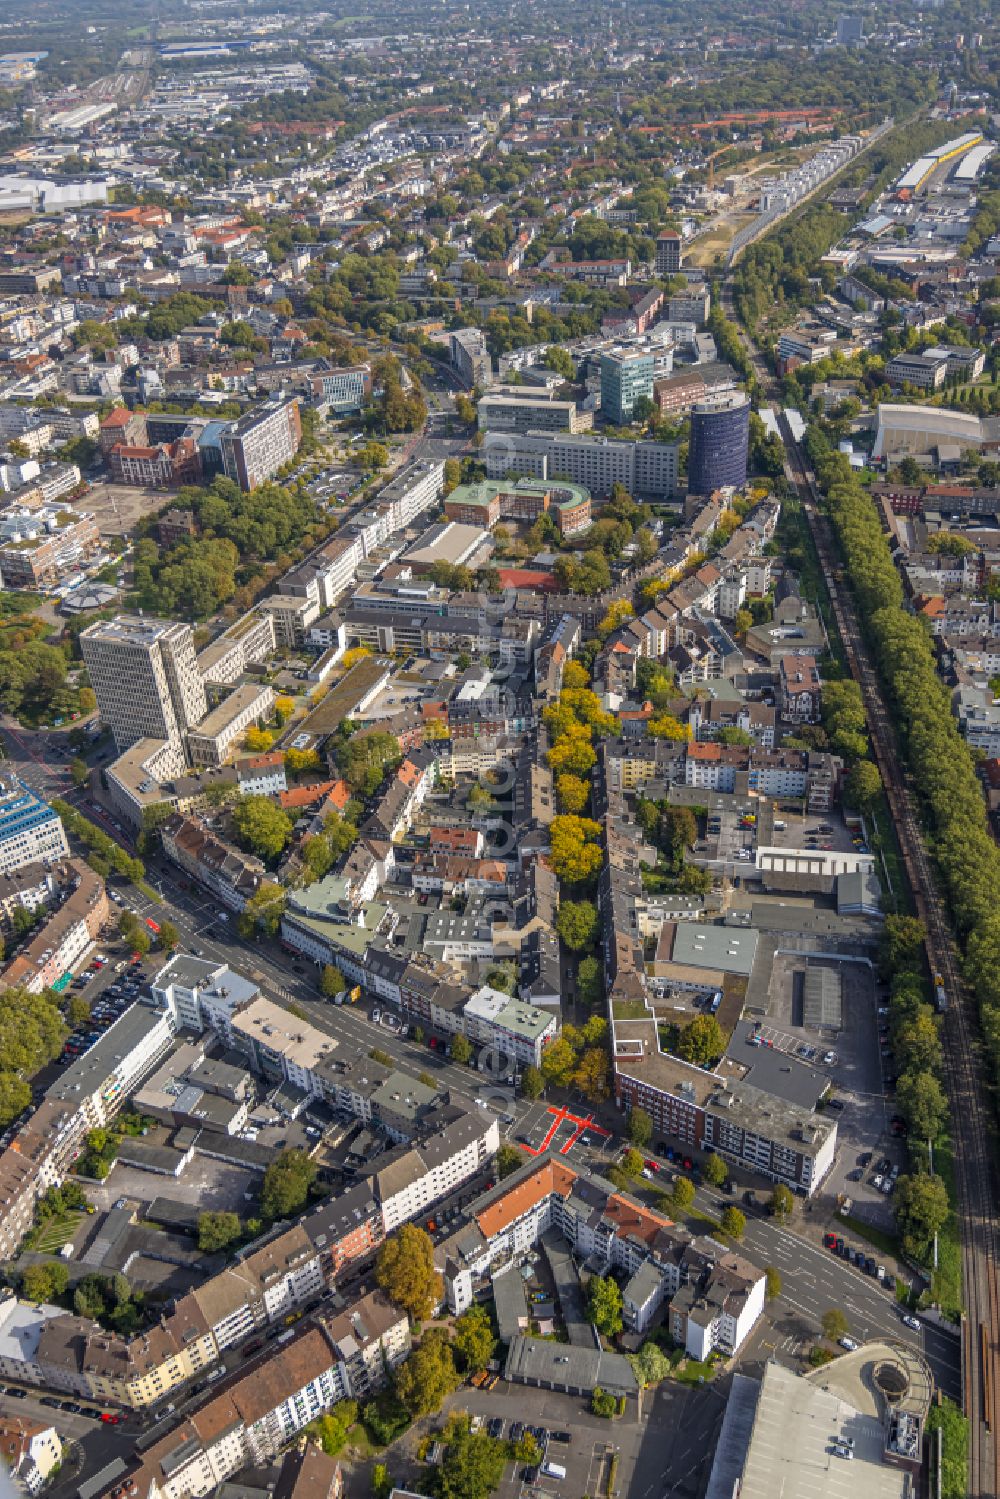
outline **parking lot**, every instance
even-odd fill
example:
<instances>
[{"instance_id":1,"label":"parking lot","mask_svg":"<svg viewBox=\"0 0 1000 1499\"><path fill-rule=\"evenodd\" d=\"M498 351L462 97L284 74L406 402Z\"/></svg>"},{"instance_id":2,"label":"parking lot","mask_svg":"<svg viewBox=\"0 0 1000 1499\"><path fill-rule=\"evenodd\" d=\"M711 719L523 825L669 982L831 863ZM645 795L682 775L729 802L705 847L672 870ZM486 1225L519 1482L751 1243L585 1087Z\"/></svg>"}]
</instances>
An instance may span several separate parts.
<instances>
[{"instance_id":1,"label":"parking lot","mask_svg":"<svg viewBox=\"0 0 1000 1499\"><path fill-rule=\"evenodd\" d=\"M87 1196L99 1210L108 1211L121 1197L134 1204L147 1204L158 1196L165 1195L174 1200L195 1205L204 1210L235 1211L246 1217L254 1205L245 1199L248 1192L255 1203L262 1176L230 1164L196 1154L180 1177L169 1178L133 1167L116 1163L108 1178L102 1183L86 1182Z\"/></svg>"},{"instance_id":2,"label":"parking lot","mask_svg":"<svg viewBox=\"0 0 1000 1499\"><path fill-rule=\"evenodd\" d=\"M727 1380L715 1385L691 1387L669 1382L646 1394L640 1415L633 1406L626 1416L611 1421L593 1416L580 1397L500 1382L491 1392L464 1388L446 1401L440 1422L455 1410L502 1421L502 1436L509 1439L512 1425L527 1420L551 1433L564 1433L570 1441L549 1440L547 1458L566 1468L565 1480L539 1480L540 1487L572 1499L605 1494L612 1454L618 1457L614 1491L631 1499L662 1499L666 1473L670 1472L670 1495L693 1499L704 1489L724 1411ZM419 1493L428 1491L429 1467L416 1458L417 1435L410 1431L389 1453L387 1458L395 1483ZM350 1499L368 1499L370 1479L367 1463L345 1473L345 1491ZM525 1469L511 1460L496 1494L502 1499L514 1499L522 1493Z\"/></svg>"}]
</instances>

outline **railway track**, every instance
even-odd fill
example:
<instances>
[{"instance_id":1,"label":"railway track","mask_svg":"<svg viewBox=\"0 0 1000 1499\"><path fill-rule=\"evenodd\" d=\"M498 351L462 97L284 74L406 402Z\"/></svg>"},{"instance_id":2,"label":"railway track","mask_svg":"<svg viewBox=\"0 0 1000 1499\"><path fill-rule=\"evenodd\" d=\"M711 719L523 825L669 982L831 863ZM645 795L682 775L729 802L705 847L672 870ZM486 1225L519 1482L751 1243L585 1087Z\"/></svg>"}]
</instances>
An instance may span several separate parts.
<instances>
[{"instance_id":1,"label":"railway track","mask_svg":"<svg viewBox=\"0 0 1000 1499\"><path fill-rule=\"evenodd\" d=\"M931 972L941 976L950 1002L943 1020L945 1079L951 1107L966 1309L962 1345L963 1406L970 1422L970 1499L1000 1497L1000 1381L996 1359L1000 1329L1000 1237L987 1101L990 1097L977 1040L974 1000L964 984L953 938L912 797L900 768L894 729L850 591L839 584L840 558L832 525L819 506L813 478L783 415L777 416L788 456L788 477L800 493L851 672L861 688L876 760L885 788L918 916L925 926L927 954ZM764 390L773 384L768 371L754 360Z\"/></svg>"}]
</instances>

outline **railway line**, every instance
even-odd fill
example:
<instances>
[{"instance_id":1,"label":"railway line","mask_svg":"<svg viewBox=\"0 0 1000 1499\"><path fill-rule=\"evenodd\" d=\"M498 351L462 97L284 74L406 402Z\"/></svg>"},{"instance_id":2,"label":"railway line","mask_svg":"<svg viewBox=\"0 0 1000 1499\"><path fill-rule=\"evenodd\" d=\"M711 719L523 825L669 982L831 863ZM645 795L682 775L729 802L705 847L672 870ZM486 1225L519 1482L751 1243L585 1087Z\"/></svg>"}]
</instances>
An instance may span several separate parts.
<instances>
[{"instance_id":1,"label":"railway line","mask_svg":"<svg viewBox=\"0 0 1000 1499\"><path fill-rule=\"evenodd\" d=\"M825 579L835 619L851 671L862 692L876 760L884 786L918 916L924 924L929 968L947 998L943 1026L945 1080L950 1103L965 1305L962 1333L962 1404L970 1424L969 1499L1000 1499L1000 1214L993 1150L990 1092L979 1044L975 1001L964 982L954 941L911 792L899 762L895 731L851 591L840 583L842 564L832 524L820 506L817 488L804 454L775 398L771 400L786 453L786 477L798 492ZM772 398L777 396L776 382L753 346L745 344L762 391ZM733 317L729 284L721 287L722 306Z\"/></svg>"},{"instance_id":2,"label":"railway line","mask_svg":"<svg viewBox=\"0 0 1000 1499\"><path fill-rule=\"evenodd\" d=\"M852 674L862 690L875 757L884 785L918 915L924 925L930 972L939 977L948 1000L943 1022L945 1079L951 1107L966 1311L962 1347L963 1404L970 1423L970 1497L1000 1496L1000 1388L998 1384L997 1353L1000 1319L1000 1240L988 1107L989 1091L977 1042L974 1002L964 983L953 938L911 793L900 768L894 729L871 654L863 634L852 594L839 583L840 559L831 522L819 507L813 477L783 415L777 417L788 457L788 477L799 492L828 590L836 623ZM758 364L758 374L767 389L771 378Z\"/></svg>"}]
</instances>

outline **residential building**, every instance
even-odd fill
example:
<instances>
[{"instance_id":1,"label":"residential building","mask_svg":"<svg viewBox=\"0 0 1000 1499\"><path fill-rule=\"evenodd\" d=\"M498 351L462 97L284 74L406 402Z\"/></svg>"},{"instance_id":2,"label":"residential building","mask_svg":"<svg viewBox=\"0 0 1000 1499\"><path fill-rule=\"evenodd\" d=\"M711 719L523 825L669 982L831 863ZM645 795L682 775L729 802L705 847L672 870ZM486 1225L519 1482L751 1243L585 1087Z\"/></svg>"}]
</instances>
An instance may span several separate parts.
<instances>
[{"instance_id":1,"label":"residential building","mask_svg":"<svg viewBox=\"0 0 1000 1499\"><path fill-rule=\"evenodd\" d=\"M221 440L222 459L226 475L246 491L252 490L275 475L280 468L293 459L300 445L302 432L298 401L278 399L241 417L224 430Z\"/></svg>"},{"instance_id":2,"label":"residential building","mask_svg":"<svg viewBox=\"0 0 1000 1499\"><path fill-rule=\"evenodd\" d=\"M99 543L99 532L94 514L62 504L46 504L38 508L17 506L0 513L0 579L6 589L31 589L44 588L57 582L62 574L75 569Z\"/></svg>"},{"instance_id":3,"label":"residential building","mask_svg":"<svg viewBox=\"0 0 1000 1499\"><path fill-rule=\"evenodd\" d=\"M451 363L468 388L478 387L482 389L488 386L492 379L492 367L489 353L484 335L477 329L458 329L451 333L449 346Z\"/></svg>"},{"instance_id":4,"label":"residential building","mask_svg":"<svg viewBox=\"0 0 1000 1499\"><path fill-rule=\"evenodd\" d=\"M62 823L58 814L10 770L0 770L0 875L7 875L29 864L51 864L67 856L69 849Z\"/></svg>"},{"instance_id":5,"label":"residential building","mask_svg":"<svg viewBox=\"0 0 1000 1499\"><path fill-rule=\"evenodd\" d=\"M62 1442L54 1426L40 1419L11 1414L0 1417L0 1460L17 1485L33 1496L37 1496L61 1463L63 1454Z\"/></svg>"},{"instance_id":6,"label":"residential building","mask_svg":"<svg viewBox=\"0 0 1000 1499\"><path fill-rule=\"evenodd\" d=\"M67 860L66 864L50 868L56 892L62 892L63 898L25 946L11 960L0 974L0 988L20 986L33 993L39 993L66 977L92 947L108 919L110 910L105 881L81 861Z\"/></svg>"},{"instance_id":7,"label":"residential building","mask_svg":"<svg viewBox=\"0 0 1000 1499\"><path fill-rule=\"evenodd\" d=\"M186 737L190 762L194 767L222 765L251 727L260 726L270 718L275 700L273 688L269 685L250 682L237 687L200 721L196 729L189 730Z\"/></svg>"}]
</instances>

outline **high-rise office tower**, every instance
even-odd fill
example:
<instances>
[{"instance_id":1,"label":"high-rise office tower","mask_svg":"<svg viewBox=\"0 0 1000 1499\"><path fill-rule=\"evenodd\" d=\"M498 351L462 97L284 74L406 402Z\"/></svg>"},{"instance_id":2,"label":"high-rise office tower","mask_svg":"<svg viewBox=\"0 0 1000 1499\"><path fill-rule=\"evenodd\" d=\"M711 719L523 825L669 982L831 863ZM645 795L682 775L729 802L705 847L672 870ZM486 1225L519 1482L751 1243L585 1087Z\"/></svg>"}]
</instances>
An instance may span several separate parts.
<instances>
[{"instance_id":1,"label":"high-rise office tower","mask_svg":"<svg viewBox=\"0 0 1000 1499\"><path fill-rule=\"evenodd\" d=\"M653 399L654 360L651 353L622 350L602 355L600 367L601 381L601 412L605 419L617 424L631 423L636 402L641 398Z\"/></svg>"},{"instance_id":2,"label":"high-rise office tower","mask_svg":"<svg viewBox=\"0 0 1000 1499\"><path fill-rule=\"evenodd\" d=\"M681 238L675 231L663 231L658 235L656 245L655 274L659 276L669 276L679 273L681 266Z\"/></svg>"},{"instance_id":3,"label":"high-rise office tower","mask_svg":"<svg viewBox=\"0 0 1000 1499\"><path fill-rule=\"evenodd\" d=\"M206 691L197 664L191 628L186 624L135 616L120 616L114 620L96 622L81 633L80 643L103 721L110 726L120 753L143 738L166 740L183 751L183 733L198 723L207 713Z\"/></svg>"},{"instance_id":4,"label":"high-rise office tower","mask_svg":"<svg viewBox=\"0 0 1000 1499\"><path fill-rule=\"evenodd\" d=\"M720 488L730 486L739 488L745 485L747 474L750 402L744 391L733 393L696 403L691 410L691 426L688 465L688 488L691 493L707 495Z\"/></svg>"}]
</instances>

